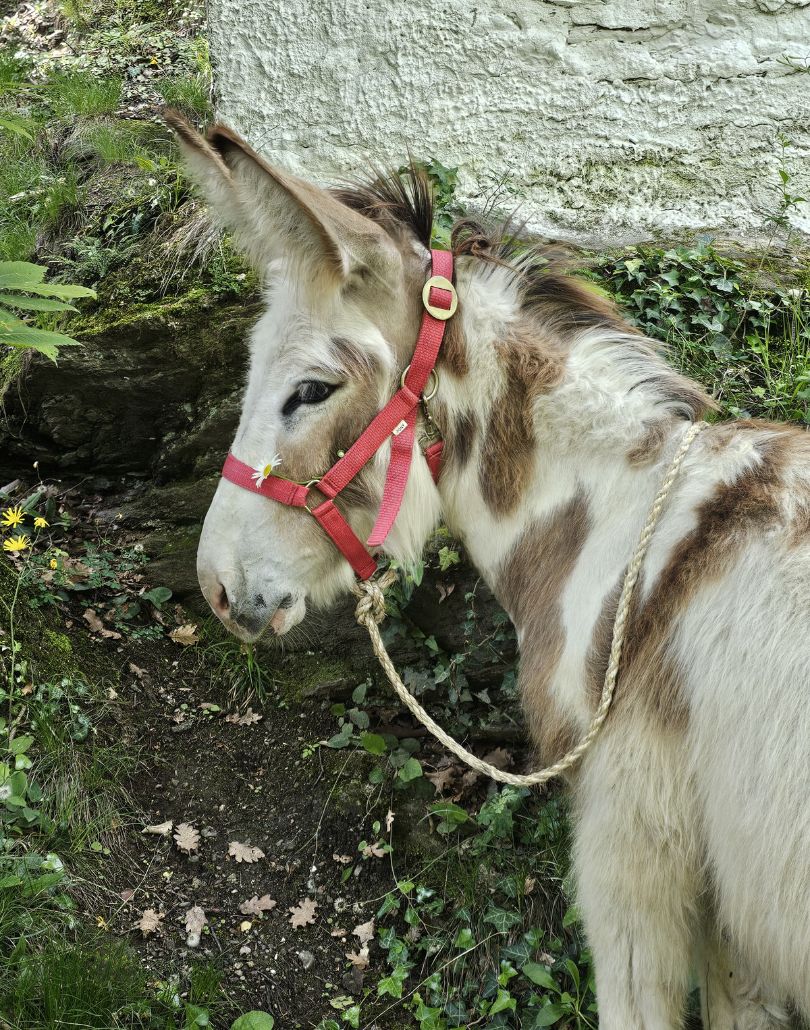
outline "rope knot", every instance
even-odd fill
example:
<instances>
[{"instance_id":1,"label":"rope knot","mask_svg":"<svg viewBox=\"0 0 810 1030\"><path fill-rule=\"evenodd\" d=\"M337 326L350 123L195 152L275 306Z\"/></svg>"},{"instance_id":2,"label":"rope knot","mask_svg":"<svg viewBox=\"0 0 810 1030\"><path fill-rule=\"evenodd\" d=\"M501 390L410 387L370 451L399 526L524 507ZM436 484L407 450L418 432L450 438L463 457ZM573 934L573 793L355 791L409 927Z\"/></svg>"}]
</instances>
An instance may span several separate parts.
<instances>
[{"instance_id":1,"label":"rope knot","mask_svg":"<svg viewBox=\"0 0 810 1030\"><path fill-rule=\"evenodd\" d=\"M355 587L354 592L358 598L355 613L355 618L360 625L365 625L371 619L378 624L384 620L386 614L385 605L385 597L383 591L377 583L367 581Z\"/></svg>"}]
</instances>

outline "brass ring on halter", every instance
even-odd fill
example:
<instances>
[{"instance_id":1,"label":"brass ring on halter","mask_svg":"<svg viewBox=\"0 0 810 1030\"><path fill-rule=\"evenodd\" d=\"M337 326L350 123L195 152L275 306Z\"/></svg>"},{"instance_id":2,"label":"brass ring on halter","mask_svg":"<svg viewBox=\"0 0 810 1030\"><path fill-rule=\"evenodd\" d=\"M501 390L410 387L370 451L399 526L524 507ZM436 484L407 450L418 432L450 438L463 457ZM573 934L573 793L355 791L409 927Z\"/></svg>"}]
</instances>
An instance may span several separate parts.
<instances>
[{"instance_id":1,"label":"brass ring on halter","mask_svg":"<svg viewBox=\"0 0 810 1030\"><path fill-rule=\"evenodd\" d=\"M425 393L423 390L422 397L422 401L430 401L435 395L439 386L439 376L435 368L431 370L428 380L428 384L429 392ZM405 379L411 366L409 364L404 370L401 377L401 386L405 386ZM432 389L430 387L432 380Z\"/></svg>"},{"instance_id":2,"label":"brass ring on halter","mask_svg":"<svg viewBox=\"0 0 810 1030\"><path fill-rule=\"evenodd\" d=\"M458 297L454 286L445 276L435 275L429 278L424 285L422 295L423 305L432 317L438 320L445 321L454 315L458 305ZM449 308L440 308L430 303L430 292L433 287L450 293L451 297Z\"/></svg>"}]
</instances>

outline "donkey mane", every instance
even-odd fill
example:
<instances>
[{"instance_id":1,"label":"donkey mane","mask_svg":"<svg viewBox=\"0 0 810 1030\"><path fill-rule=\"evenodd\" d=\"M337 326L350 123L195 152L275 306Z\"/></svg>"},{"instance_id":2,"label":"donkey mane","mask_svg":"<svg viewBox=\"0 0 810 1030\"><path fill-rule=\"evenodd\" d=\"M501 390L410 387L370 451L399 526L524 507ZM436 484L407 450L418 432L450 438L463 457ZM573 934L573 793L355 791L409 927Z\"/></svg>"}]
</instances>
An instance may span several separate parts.
<instances>
[{"instance_id":1,"label":"donkey mane","mask_svg":"<svg viewBox=\"0 0 810 1030\"><path fill-rule=\"evenodd\" d=\"M612 349L625 390L650 387L657 402L674 414L693 421L717 405L698 385L676 371L666 361L667 346L646 337L624 317L617 305L594 286L572 273L577 257L562 245L528 240L524 225L510 217L497 223L484 218L462 217L451 226L450 247L455 258L472 257L493 269L502 268L514 281L523 315L537 330L538 342L550 333L565 344L582 337L599 347ZM347 183L331 191L342 203L376 222L395 238L408 234L430 249L436 205L435 189L424 167L412 158L404 168L393 170L372 169L369 181Z\"/></svg>"}]
</instances>

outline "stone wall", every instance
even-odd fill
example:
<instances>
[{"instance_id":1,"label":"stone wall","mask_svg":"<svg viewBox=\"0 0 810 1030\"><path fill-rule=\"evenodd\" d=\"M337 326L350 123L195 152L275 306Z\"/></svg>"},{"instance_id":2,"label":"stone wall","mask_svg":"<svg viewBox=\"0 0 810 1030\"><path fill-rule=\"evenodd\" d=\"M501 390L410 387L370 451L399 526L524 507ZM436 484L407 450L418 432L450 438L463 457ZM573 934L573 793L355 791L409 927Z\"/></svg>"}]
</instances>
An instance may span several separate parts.
<instances>
[{"instance_id":1,"label":"stone wall","mask_svg":"<svg viewBox=\"0 0 810 1030\"><path fill-rule=\"evenodd\" d=\"M794 194L810 195L810 0L464 0L273 0L210 0L210 38L221 117L241 130L262 152L290 169L325 181L361 171L370 159L387 164L399 162L407 151L461 168L462 196L520 208L535 230L590 243L678 235L689 229L708 229L745 239L766 235L779 199L780 136L793 142L785 155ZM810 204L793 216L797 228L810 235Z\"/></svg>"}]
</instances>

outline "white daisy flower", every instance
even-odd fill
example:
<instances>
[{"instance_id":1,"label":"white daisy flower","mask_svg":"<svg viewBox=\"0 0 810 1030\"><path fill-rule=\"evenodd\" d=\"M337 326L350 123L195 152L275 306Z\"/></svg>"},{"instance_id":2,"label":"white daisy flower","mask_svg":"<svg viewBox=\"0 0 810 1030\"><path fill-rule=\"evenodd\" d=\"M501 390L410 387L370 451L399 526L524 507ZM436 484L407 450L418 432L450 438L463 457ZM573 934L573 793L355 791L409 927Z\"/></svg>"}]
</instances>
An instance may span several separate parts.
<instances>
[{"instance_id":1,"label":"white daisy flower","mask_svg":"<svg viewBox=\"0 0 810 1030\"><path fill-rule=\"evenodd\" d=\"M262 466L255 467L253 472L252 477L257 489L260 489L264 482L282 462L281 456L277 453L272 456L268 463Z\"/></svg>"}]
</instances>

